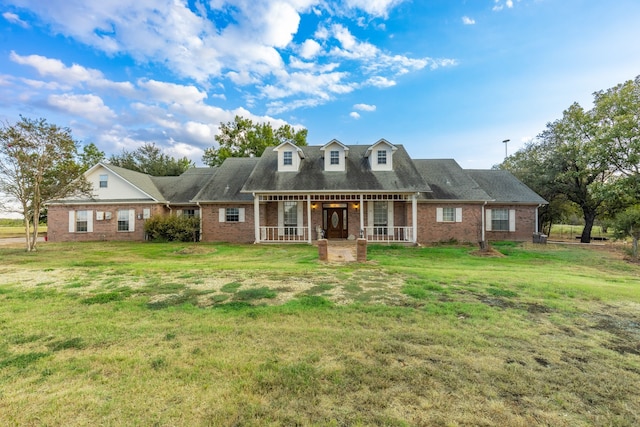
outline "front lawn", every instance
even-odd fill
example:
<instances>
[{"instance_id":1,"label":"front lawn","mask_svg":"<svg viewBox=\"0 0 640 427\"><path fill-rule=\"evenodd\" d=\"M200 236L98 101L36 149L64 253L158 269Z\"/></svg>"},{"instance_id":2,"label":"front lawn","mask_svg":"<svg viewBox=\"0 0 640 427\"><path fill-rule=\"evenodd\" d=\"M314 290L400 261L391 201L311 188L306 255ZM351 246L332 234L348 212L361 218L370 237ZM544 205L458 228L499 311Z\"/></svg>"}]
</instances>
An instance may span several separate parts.
<instances>
[{"instance_id":1,"label":"front lawn","mask_svg":"<svg viewBox=\"0 0 640 427\"><path fill-rule=\"evenodd\" d=\"M41 244L37 253L25 253L23 248L0 248L0 425L454 425L543 425L566 426L597 425L634 426L640 417L640 266L628 263L609 247L587 248L575 246L495 244L496 256L480 256L473 246L413 248L369 246L367 264L325 264L317 261L317 248L308 246L118 243L99 243Z\"/></svg>"}]
</instances>

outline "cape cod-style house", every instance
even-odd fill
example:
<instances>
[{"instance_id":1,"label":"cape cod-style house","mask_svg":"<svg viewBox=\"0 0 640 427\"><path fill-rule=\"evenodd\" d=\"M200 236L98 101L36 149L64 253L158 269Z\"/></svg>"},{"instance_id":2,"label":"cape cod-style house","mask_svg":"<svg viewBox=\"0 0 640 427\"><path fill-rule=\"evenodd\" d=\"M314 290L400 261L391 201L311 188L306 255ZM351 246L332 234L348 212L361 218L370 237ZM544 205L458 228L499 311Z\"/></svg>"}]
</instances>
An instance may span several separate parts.
<instances>
[{"instance_id":1,"label":"cape cod-style house","mask_svg":"<svg viewBox=\"0 0 640 427\"><path fill-rule=\"evenodd\" d=\"M505 170L464 170L452 159L411 159L403 146L382 139L369 146L349 145L333 140L322 146L299 147L289 143L267 149L260 158L227 158L220 167L190 169L179 177L155 177L103 163L94 166L84 174L95 190L93 197L50 201L48 205L48 237L49 241L145 240L144 222L154 214L200 216L200 240L211 242L261 243L280 242L312 242L318 238L337 239L365 238L372 242L427 243L447 241L474 242L497 240L527 240L538 230L537 211L546 201Z\"/></svg>"}]
</instances>

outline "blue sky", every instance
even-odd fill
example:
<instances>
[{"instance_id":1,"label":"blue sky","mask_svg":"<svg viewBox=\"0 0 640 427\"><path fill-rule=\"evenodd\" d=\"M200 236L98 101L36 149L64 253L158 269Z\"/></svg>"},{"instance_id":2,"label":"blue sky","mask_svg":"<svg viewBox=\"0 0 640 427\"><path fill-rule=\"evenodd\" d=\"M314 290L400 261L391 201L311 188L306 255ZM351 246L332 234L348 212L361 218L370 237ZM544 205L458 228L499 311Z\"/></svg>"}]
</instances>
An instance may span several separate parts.
<instances>
[{"instance_id":1,"label":"blue sky","mask_svg":"<svg viewBox=\"0 0 640 427\"><path fill-rule=\"evenodd\" d=\"M44 117L53 123L71 128L75 138L84 143L93 142L109 155L153 141L172 156L187 156L201 165L202 150L213 145L218 125L240 115L278 126L285 123L308 128L308 144L321 145L335 138L346 144L371 144L381 138L404 145L413 158L455 158L464 168L489 168L503 160L507 138L509 154L522 147L575 101L590 109L593 91L606 89L640 75L640 2L634 0L365 0L103 0L0 0L0 121L14 123L22 115L33 118Z\"/></svg>"}]
</instances>

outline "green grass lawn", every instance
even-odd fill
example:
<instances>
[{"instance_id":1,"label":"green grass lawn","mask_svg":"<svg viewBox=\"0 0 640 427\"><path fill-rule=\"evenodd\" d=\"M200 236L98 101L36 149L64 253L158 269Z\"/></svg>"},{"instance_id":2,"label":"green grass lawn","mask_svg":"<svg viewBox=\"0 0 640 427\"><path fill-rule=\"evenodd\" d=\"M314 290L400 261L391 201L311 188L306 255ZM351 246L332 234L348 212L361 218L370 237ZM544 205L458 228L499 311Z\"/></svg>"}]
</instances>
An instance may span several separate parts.
<instances>
[{"instance_id":1,"label":"green grass lawn","mask_svg":"<svg viewBox=\"0 0 640 427\"><path fill-rule=\"evenodd\" d=\"M581 426L596 425L637 426L640 414L640 265L627 262L611 248L497 243L495 256L479 256L471 246L443 246L419 248L368 246L368 263L338 264L317 262L317 248L308 246L118 243L41 244L37 253L26 253L22 247L0 247L0 425L304 425Z\"/></svg>"}]
</instances>

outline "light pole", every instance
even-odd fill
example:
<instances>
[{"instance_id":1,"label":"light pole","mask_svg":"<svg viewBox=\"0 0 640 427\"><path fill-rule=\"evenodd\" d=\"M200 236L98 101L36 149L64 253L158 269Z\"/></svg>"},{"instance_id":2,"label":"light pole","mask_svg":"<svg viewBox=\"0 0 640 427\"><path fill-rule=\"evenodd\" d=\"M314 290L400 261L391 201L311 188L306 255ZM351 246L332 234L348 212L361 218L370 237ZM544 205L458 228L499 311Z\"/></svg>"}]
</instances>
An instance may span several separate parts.
<instances>
[{"instance_id":1,"label":"light pole","mask_svg":"<svg viewBox=\"0 0 640 427\"><path fill-rule=\"evenodd\" d=\"M511 139L506 139L502 141L505 145L505 159L506 159L508 155L507 152L507 145L510 140Z\"/></svg>"}]
</instances>

